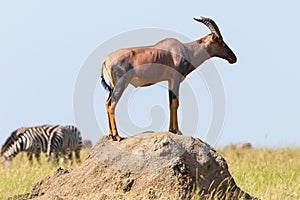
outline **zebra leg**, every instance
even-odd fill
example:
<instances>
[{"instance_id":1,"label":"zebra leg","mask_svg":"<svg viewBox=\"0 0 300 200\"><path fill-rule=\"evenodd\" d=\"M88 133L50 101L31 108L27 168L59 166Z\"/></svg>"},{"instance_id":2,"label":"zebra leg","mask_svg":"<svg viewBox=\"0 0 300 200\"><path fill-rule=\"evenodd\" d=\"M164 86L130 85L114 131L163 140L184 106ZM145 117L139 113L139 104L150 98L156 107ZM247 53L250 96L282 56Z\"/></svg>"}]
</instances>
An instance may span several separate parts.
<instances>
[{"instance_id":1,"label":"zebra leg","mask_svg":"<svg viewBox=\"0 0 300 200\"><path fill-rule=\"evenodd\" d=\"M59 144L61 144L61 140L60 135L59 137L60 132L54 132L49 138L48 146L47 149L47 153L49 157L49 159L52 159L52 163L55 165L59 164ZM59 131L61 131L60 129Z\"/></svg>"},{"instance_id":2,"label":"zebra leg","mask_svg":"<svg viewBox=\"0 0 300 200\"><path fill-rule=\"evenodd\" d=\"M59 163L59 159L58 152L54 151L51 151L46 154L47 161L49 164L50 160L53 165L57 165Z\"/></svg>"},{"instance_id":3,"label":"zebra leg","mask_svg":"<svg viewBox=\"0 0 300 200\"><path fill-rule=\"evenodd\" d=\"M38 152L35 152L35 156L38 164L40 165L41 164L40 157L40 151L36 151Z\"/></svg>"},{"instance_id":4,"label":"zebra leg","mask_svg":"<svg viewBox=\"0 0 300 200\"><path fill-rule=\"evenodd\" d=\"M46 161L48 164L50 161L51 160L50 155L46 154L45 153Z\"/></svg>"},{"instance_id":5,"label":"zebra leg","mask_svg":"<svg viewBox=\"0 0 300 200\"><path fill-rule=\"evenodd\" d=\"M73 151L69 151L67 154L68 163L72 166L73 165L72 152Z\"/></svg>"},{"instance_id":6,"label":"zebra leg","mask_svg":"<svg viewBox=\"0 0 300 200\"><path fill-rule=\"evenodd\" d=\"M81 149L80 148L75 150L75 154L76 162L79 163L81 162L80 157L80 151Z\"/></svg>"},{"instance_id":7,"label":"zebra leg","mask_svg":"<svg viewBox=\"0 0 300 200\"><path fill-rule=\"evenodd\" d=\"M48 164L51 160L51 157L53 153L50 151L48 150L50 149L48 145L47 152L45 154L46 160Z\"/></svg>"},{"instance_id":8,"label":"zebra leg","mask_svg":"<svg viewBox=\"0 0 300 200\"><path fill-rule=\"evenodd\" d=\"M74 152L70 151L68 156L68 160L72 163L70 164L73 165L73 157L72 153Z\"/></svg>"},{"instance_id":9,"label":"zebra leg","mask_svg":"<svg viewBox=\"0 0 300 200\"><path fill-rule=\"evenodd\" d=\"M67 164L68 162L67 156L68 157L69 156L67 151L66 150L62 150L62 155L64 164Z\"/></svg>"},{"instance_id":10,"label":"zebra leg","mask_svg":"<svg viewBox=\"0 0 300 200\"><path fill-rule=\"evenodd\" d=\"M27 155L30 165L32 165L33 164L32 157L33 154L30 150L28 153L27 151Z\"/></svg>"},{"instance_id":11,"label":"zebra leg","mask_svg":"<svg viewBox=\"0 0 300 200\"><path fill-rule=\"evenodd\" d=\"M54 153L53 157L54 156L53 160L53 164L56 165L60 164L59 163L59 153L58 152L54 152Z\"/></svg>"}]
</instances>

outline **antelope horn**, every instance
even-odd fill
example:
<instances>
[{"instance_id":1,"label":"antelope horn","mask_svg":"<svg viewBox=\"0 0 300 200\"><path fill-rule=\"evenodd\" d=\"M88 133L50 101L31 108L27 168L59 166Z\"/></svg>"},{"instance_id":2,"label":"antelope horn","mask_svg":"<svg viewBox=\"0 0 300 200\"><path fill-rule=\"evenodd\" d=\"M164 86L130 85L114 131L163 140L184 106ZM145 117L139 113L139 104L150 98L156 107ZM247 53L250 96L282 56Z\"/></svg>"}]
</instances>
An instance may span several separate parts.
<instances>
[{"instance_id":1,"label":"antelope horn","mask_svg":"<svg viewBox=\"0 0 300 200\"><path fill-rule=\"evenodd\" d=\"M204 17L199 18L201 19L195 18L193 19L195 20L202 23L208 27L212 33L213 34L217 36L218 38L222 39L222 36L217 25L216 24L212 19Z\"/></svg>"}]
</instances>

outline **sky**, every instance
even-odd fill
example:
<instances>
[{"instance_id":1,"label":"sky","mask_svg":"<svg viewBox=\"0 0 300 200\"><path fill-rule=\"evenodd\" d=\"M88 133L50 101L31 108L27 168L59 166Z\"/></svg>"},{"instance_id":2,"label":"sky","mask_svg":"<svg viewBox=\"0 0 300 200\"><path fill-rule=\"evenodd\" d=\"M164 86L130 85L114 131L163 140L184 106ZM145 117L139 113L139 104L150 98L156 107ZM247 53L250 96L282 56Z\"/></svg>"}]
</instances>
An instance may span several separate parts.
<instances>
[{"instance_id":1,"label":"sky","mask_svg":"<svg viewBox=\"0 0 300 200\"><path fill-rule=\"evenodd\" d=\"M238 62L232 66L224 60L213 58L202 66L204 70L211 66L215 67L222 81L225 98L225 116L220 135L213 145L223 146L239 142L249 142L258 147L273 147L300 146L300 128L299 123L300 107L299 76L300 72L298 56L300 28L298 20L300 17L298 1L259 1L255 0L250 2L230 1L216 3L196 1L177 3L173 1L110 1L35 1L29 0L25 1L0 1L0 89L1 93L0 104L0 144L3 144L12 131L20 127L47 124L77 124L82 131L83 137L96 143L97 139L108 132L104 101L107 94L98 82L85 90L92 91L93 101L87 107L93 107L96 119L100 131L91 133L88 129L76 123L74 111L74 93L80 76L91 54L98 60L99 66L89 66L97 70L93 77L98 75L102 54L98 56L96 50L106 47L107 54L111 49L134 45L145 45L156 38L158 42L160 35L154 36L145 34L141 35L142 40L127 35L128 40L119 42L115 38L119 35L135 30L150 30L157 29L173 31L193 40L199 39L210 32L206 27L194 21L193 17L208 16L216 21L226 42L237 55ZM168 117L168 99L164 84L160 84L146 89L128 89L130 98L128 109L130 120L137 123L139 127L147 127L153 113ZM201 71L190 74L180 92L181 100L180 113L197 106L199 116L198 127L199 134L193 134L203 139L211 121L213 109L211 95ZM190 89L197 96L192 102L183 98ZM168 120L157 122L160 130L167 129ZM121 130L125 122L117 118ZM107 41L113 42L114 46L105 46ZM161 34L161 40L169 36L165 34ZM89 121L86 112L83 116ZM190 129L186 126L184 134ZM185 114L180 114L181 121ZM193 127L193 121L189 120Z\"/></svg>"}]
</instances>

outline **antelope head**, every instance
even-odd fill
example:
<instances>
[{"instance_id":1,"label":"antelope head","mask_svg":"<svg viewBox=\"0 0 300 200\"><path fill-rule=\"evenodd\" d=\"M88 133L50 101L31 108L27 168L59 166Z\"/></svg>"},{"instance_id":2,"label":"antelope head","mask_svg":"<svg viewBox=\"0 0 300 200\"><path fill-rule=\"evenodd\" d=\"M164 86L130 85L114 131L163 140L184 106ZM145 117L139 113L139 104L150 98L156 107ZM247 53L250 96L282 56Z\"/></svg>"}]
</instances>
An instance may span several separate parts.
<instances>
[{"instance_id":1,"label":"antelope head","mask_svg":"<svg viewBox=\"0 0 300 200\"><path fill-rule=\"evenodd\" d=\"M235 63L238 60L233 52L227 45L224 41L218 27L217 26L215 22L211 19L203 17L199 18L201 19L195 18L193 19L195 20L202 23L207 26L210 30L211 32L212 33L200 39L201 41L204 45L211 57L218 57L222 58L226 60L231 64Z\"/></svg>"}]
</instances>

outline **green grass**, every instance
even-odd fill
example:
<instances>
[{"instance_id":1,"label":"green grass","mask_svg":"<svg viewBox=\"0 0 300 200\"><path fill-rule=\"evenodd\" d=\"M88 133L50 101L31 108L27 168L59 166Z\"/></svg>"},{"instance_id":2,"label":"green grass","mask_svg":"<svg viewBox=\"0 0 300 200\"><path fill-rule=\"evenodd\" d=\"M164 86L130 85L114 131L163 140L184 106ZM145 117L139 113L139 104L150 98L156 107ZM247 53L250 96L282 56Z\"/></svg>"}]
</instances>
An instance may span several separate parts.
<instances>
[{"instance_id":1,"label":"green grass","mask_svg":"<svg viewBox=\"0 0 300 200\"><path fill-rule=\"evenodd\" d=\"M71 166L63 164L62 159L59 166L55 166L50 163L47 163L45 157L41 155L41 165L38 164L34 158L32 166L28 160L25 154L20 153L16 156L9 165L3 164L5 163L0 163L0 199L7 199L11 197L16 197L21 194L29 193L31 188L32 184L49 175L51 172L56 170L60 166L64 168L69 169L73 168L77 166L76 162ZM87 153L86 150L82 150L81 154L82 161L86 157Z\"/></svg>"},{"instance_id":2,"label":"green grass","mask_svg":"<svg viewBox=\"0 0 300 200\"><path fill-rule=\"evenodd\" d=\"M280 200L285 199L300 199L300 148L270 149L236 149L226 148L217 151L222 154L228 163L229 169L237 184L245 191L261 199L276 199ZM6 199L9 197L15 197L20 194L25 194L30 192L32 184L45 177L58 168L57 166L53 166L46 163L44 157L42 160L42 165L38 165L35 161L31 167L25 155L18 155L9 166L0 165L0 199ZM82 154L82 158L83 160L87 154L85 150ZM68 166L62 166L65 168L71 168ZM77 166L75 164L72 168Z\"/></svg>"},{"instance_id":3,"label":"green grass","mask_svg":"<svg viewBox=\"0 0 300 200\"><path fill-rule=\"evenodd\" d=\"M234 149L226 148L218 151L225 157L228 164L230 173L234 178L238 186L250 194L263 199L300 199L300 148L271 149Z\"/></svg>"}]
</instances>

